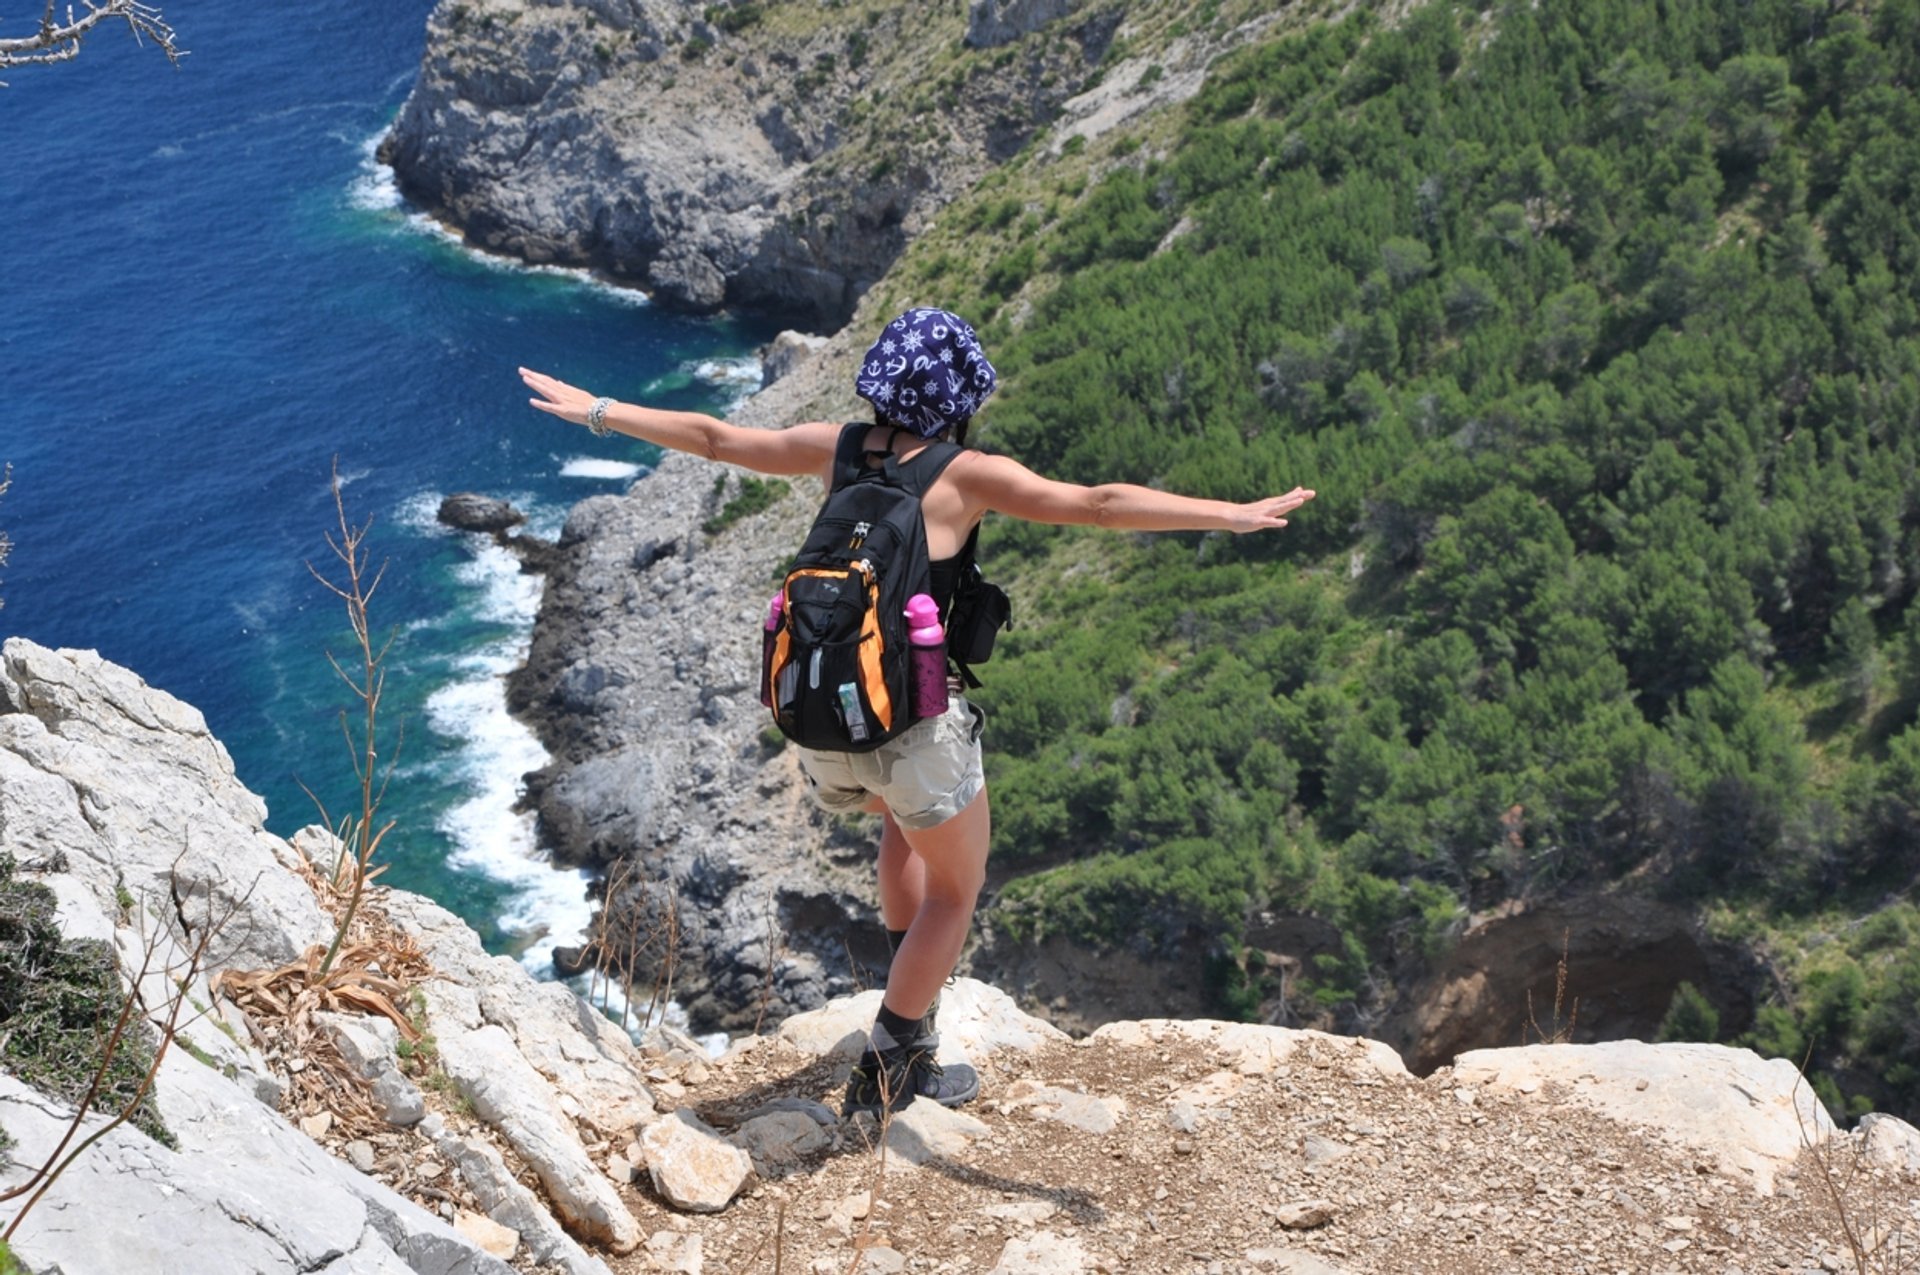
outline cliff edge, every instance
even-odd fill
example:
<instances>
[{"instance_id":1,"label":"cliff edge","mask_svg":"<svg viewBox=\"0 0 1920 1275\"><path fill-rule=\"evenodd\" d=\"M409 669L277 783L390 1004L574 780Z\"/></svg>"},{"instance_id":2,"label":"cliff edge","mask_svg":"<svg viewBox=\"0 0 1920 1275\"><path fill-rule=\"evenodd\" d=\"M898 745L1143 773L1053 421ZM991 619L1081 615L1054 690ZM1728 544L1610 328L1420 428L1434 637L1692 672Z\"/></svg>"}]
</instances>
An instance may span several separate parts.
<instances>
[{"instance_id":1,"label":"cliff edge","mask_svg":"<svg viewBox=\"0 0 1920 1275\"><path fill-rule=\"evenodd\" d=\"M562 986L537 983L427 899L376 888L331 980L312 971L336 915L338 845L316 828L279 840L196 711L88 652L51 651L14 638L0 648L0 953L9 975L0 1003L0 1208L15 1259L36 1275L207 1270L458 1273L809 1270L1456 1272L1509 1270L1662 1271L1909 1269L1920 1248L1920 1131L1883 1116L1838 1133L1787 1062L1709 1045L1547 1045L1470 1053L1422 1081L1380 1042L1255 1025L1158 1019L1112 1023L1078 1041L1023 1013L998 989L962 978L942 997L942 1052L982 1070L982 1099L960 1112L920 1102L884 1121L838 1116L835 1101L879 993L848 996L736 1042L718 1059L660 1028L634 1039ZM164 1057L153 1070L154 1123L80 1122L71 1163L39 1194L16 1190L61 1156L77 1095L32 1069L49 1036L43 1019L24 1019L53 954L104 953Z\"/></svg>"}]
</instances>

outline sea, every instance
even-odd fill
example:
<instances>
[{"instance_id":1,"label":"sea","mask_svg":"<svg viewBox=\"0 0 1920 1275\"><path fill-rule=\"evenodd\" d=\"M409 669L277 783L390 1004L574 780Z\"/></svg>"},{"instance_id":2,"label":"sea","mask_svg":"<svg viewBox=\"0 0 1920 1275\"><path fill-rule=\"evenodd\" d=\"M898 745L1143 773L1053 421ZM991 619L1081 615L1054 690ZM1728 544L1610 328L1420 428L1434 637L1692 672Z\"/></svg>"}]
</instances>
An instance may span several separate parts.
<instances>
[{"instance_id":1,"label":"sea","mask_svg":"<svg viewBox=\"0 0 1920 1275\"><path fill-rule=\"evenodd\" d=\"M358 704L329 661L358 659L344 607L314 574L341 581L333 481L381 579L369 610L375 641L391 640L379 726L388 834L383 883L426 894L466 919L489 946L552 978L551 948L581 941L592 916L586 878L547 863L529 815L515 809L524 775L548 760L536 738L506 711L503 676L525 656L542 584L487 538L438 525L441 498L463 490L512 499L538 535L556 535L575 501L643 485L658 454L633 440L600 440L531 409L514 369L523 364L619 398L722 413L759 383L755 351L773 332L750 316L686 317L576 270L528 267L477 252L401 198L374 151L411 87L423 52L428 0L323 0L297 5L178 0L161 6L187 52L177 68L122 30L99 29L72 62L0 73L0 465L12 467L0 521L14 548L0 575L0 632L56 647L90 648L201 710L280 835L357 808L358 793L341 718ZM32 20L25 10L0 18L0 36Z\"/></svg>"}]
</instances>

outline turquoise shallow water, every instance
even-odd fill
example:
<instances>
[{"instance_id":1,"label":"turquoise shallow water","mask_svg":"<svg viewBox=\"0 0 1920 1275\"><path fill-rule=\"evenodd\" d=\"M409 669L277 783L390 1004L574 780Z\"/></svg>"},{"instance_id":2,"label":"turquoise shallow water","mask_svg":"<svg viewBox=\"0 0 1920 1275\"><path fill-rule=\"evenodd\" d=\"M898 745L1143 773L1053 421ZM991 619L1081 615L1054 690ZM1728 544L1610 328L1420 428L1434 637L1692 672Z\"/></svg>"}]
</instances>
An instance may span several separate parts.
<instances>
[{"instance_id":1,"label":"turquoise shallow water","mask_svg":"<svg viewBox=\"0 0 1920 1275\"><path fill-rule=\"evenodd\" d=\"M718 410L758 379L750 351L770 333L749 319L676 317L576 274L523 269L471 253L401 204L371 150L405 95L422 50L426 0L332 0L293 8L215 1L167 8L190 55L179 72L117 32L98 36L73 64L12 72L0 101L9 158L0 185L0 239L8 248L0 308L0 458L15 475L0 516L16 547L0 581L0 633L99 651L201 709L284 835L315 817L303 783L339 809L353 785L336 715L349 701L325 659L351 649L343 613L306 567L328 565L329 467L338 462L351 515L374 520L369 545L389 569L374 604L375 630L394 633L387 710L400 752L386 810L394 819L387 882L434 896L474 924L496 951L526 951L530 966L587 915L582 880L539 863L527 821L511 811L521 773L542 761L537 744L505 714L499 676L520 657L539 590L501 550L434 524L440 496L467 488L510 497L550 534L574 500L644 480L648 448L593 439L527 409L513 367L523 362L623 397Z\"/></svg>"}]
</instances>

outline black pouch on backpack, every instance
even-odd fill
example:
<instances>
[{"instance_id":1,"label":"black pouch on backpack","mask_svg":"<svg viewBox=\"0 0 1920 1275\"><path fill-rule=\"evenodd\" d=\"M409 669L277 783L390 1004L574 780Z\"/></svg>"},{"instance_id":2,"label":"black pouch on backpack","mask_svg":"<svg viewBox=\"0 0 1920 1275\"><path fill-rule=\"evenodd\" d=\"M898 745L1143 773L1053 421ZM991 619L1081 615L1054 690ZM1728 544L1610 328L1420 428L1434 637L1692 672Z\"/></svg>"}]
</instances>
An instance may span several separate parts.
<instances>
[{"instance_id":1,"label":"black pouch on backpack","mask_svg":"<svg viewBox=\"0 0 1920 1275\"><path fill-rule=\"evenodd\" d=\"M981 578L977 567L969 563L969 569L959 582L949 614L947 638L949 655L962 666L989 662L999 630L1010 625L1011 603L1003 590Z\"/></svg>"}]
</instances>

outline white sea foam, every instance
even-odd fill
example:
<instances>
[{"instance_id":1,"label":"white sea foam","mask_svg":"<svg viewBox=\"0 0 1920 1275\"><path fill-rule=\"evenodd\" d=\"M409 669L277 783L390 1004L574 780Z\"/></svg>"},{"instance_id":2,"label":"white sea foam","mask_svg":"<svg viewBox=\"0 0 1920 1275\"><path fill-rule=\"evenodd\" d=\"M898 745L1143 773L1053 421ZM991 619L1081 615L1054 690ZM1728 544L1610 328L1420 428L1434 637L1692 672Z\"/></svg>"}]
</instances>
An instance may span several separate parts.
<instances>
[{"instance_id":1,"label":"white sea foam","mask_svg":"<svg viewBox=\"0 0 1920 1275\"><path fill-rule=\"evenodd\" d=\"M400 526L416 533L437 536L453 534L453 530L438 521L438 511L445 495L439 491L425 490L416 493L402 500L393 513L394 521Z\"/></svg>"},{"instance_id":2,"label":"white sea foam","mask_svg":"<svg viewBox=\"0 0 1920 1275\"><path fill-rule=\"evenodd\" d=\"M549 756L531 732L508 713L504 677L520 660L523 644L517 638L491 646L461 662L462 679L432 693L426 706L429 723L436 732L460 742L458 775L469 796L442 815L439 825L456 846L449 865L481 873L511 886L514 902L500 919L502 926L528 942L522 961L535 976L553 978L550 950L555 944L577 945L585 943L593 912L586 893L591 880L586 872L556 870L537 846L533 813L514 811L523 774L547 764Z\"/></svg>"},{"instance_id":3,"label":"white sea foam","mask_svg":"<svg viewBox=\"0 0 1920 1275\"><path fill-rule=\"evenodd\" d=\"M377 151L384 132L368 139L361 144L362 158L357 172L348 187L348 201L354 207L370 211L382 211L399 208L403 202L392 168L377 161Z\"/></svg>"},{"instance_id":4,"label":"white sea foam","mask_svg":"<svg viewBox=\"0 0 1920 1275\"><path fill-rule=\"evenodd\" d=\"M455 569L456 578L476 595L470 611L484 620L510 627L513 635L466 655L455 665L456 680L429 695L425 711L432 730L458 744L453 776L468 795L442 815L440 825L455 846L449 866L475 871L510 885L515 902L500 920L503 927L528 941L522 961L537 977L554 978L549 952L554 944L584 944L592 915L586 872L556 870L538 845L532 813L515 811L523 775L546 765L551 758L531 731L509 713L504 677L523 660L540 594L540 580L523 572L509 551L475 537L475 556Z\"/></svg>"},{"instance_id":5,"label":"white sea foam","mask_svg":"<svg viewBox=\"0 0 1920 1275\"><path fill-rule=\"evenodd\" d=\"M640 464L593 457L571 457L562 463L558 472L563 477L588 479L627 480L638 477L646 468Z\"/></svg>"},{"instance_id":6,"label":"white sea foam","mask_svg":"<svg viewBox=\"0 0 1920 1275\"><path fill-rule=\"evenodd\" d=\"M636 307L651 306L651 298L643 290L613 283L582 267L530 263L486 251L466 241L461 233L423 211L407 211L399 220L407 229L445 241L472 261L494 270L548 275L564 278L615 303ZM351 207L372 212L390 212L407 207L392 168L377 160L378 145L385 135L384 130L360 144L361 160L354 177L348 183L346 198Z\"/></svg>"},{"instance_id":7,"label":"white sea foam","mask_svg":"<svg viewBox=\"0 0 1920 1275\"><path fill-rule=\"evenodd\" d=\"M456 579L481 591L481 601L474 613L486 621L514 626L522 635L518 649L510 654L516 663L522 654L542 595L541 577L520 571L519 560L512 552L490 541L477 543L475 557L455 569ZM510 662L501 672L514 666Z\"/></svg>"}]
</instances>

